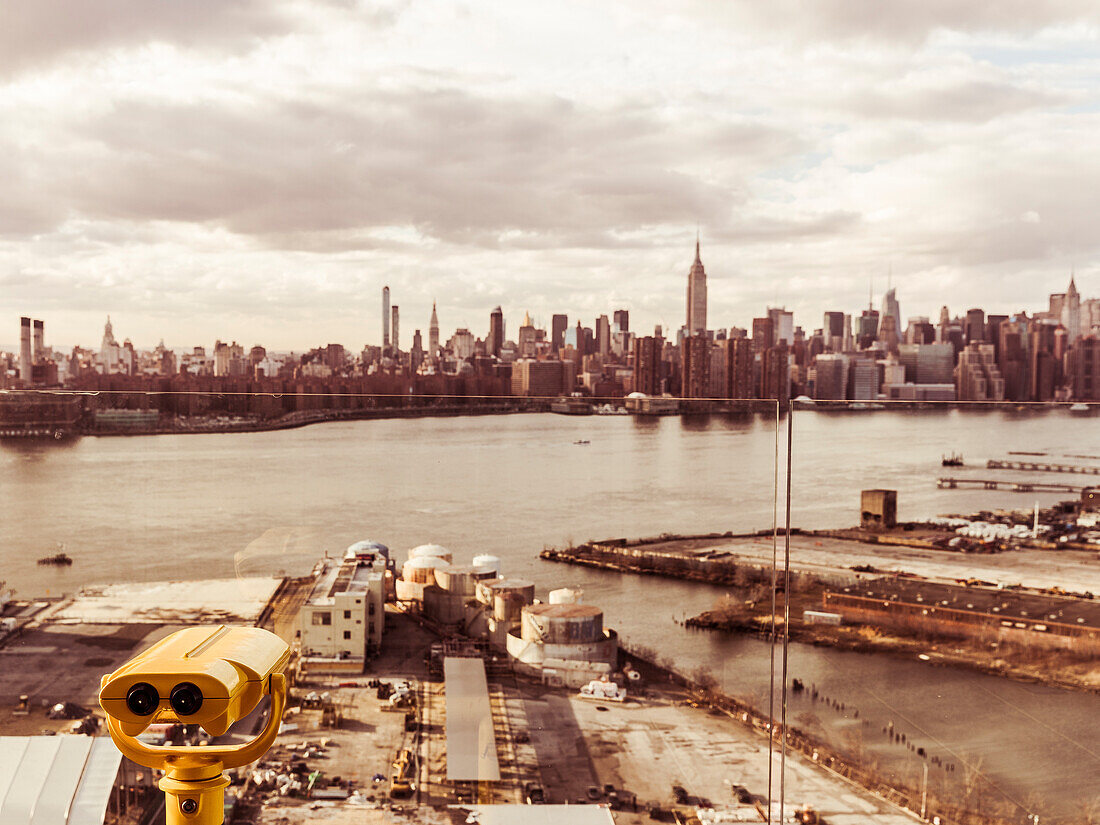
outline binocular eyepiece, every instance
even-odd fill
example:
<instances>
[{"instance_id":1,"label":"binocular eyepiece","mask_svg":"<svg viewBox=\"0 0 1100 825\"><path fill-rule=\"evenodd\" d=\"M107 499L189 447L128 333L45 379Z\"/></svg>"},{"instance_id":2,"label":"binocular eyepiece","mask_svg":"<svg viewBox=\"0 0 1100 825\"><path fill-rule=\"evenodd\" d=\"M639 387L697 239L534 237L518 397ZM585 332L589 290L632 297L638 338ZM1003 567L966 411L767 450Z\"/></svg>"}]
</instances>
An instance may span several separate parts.
<instances>
[{"instance_id":1,"label":"binocular eyepiece","mask_svg":"<svg viewBox=\"0 0 1100 825\"><path fill-rule=\"evenodd\" d=\"M201 709L203 702L203 692L192 682L181 682L173 687L169 695L169 704L179 717L194 715ZM159 706L160 696L156 688L146 682L140 682L133 685L126 693L126 707L137 716L144 717L153 714Z\"/></svg>"}]
</instances>

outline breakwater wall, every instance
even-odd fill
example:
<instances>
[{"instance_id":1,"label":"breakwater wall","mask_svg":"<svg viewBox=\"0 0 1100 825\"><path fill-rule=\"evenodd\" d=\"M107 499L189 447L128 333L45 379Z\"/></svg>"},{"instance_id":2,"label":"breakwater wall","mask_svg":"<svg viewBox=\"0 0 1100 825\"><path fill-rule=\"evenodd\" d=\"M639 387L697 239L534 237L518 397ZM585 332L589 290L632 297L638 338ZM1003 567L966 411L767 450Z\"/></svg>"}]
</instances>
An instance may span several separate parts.
<instances>
[{"instance_id":1,"label":"breakwater wall","mask_svg":"<svg viewBox=\"0 0 1100 825\"><path fill-rule=\"evenodd\" d=\"M685 536L668 535L649 539L618 539L588 542L574 547L545 549L539 554L542 560L645 575L653 575L721 585L742 587L771 581L772 565L743 559L731 551L720 549L676 549L675 542L713 539L716 544L730 541L772 537L771 529L749 533L722 533ZM822 570L812 574L791 571L792 589L815 581L838 586L848 584L856 579L855 571L838 570L834 571ZM805 534L800 529L792 528L791 535ZM782 535L778 552L780 563L782 559Z\"/></svg>"}]
</instances>

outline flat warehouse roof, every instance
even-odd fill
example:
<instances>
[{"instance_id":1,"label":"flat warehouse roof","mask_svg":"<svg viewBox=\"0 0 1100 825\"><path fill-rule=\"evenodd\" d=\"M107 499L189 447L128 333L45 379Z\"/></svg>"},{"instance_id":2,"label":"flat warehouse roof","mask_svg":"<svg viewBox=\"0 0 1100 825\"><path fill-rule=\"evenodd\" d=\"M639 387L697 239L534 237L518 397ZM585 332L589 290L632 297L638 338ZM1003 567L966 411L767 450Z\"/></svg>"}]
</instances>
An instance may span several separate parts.
<instances>
[{"instance_id":1,"label":"flat warehouse roof","mask_svg":"<svg viewBox=\"0 0 1100 825\"><path fill-rule=\"evenodd\" d=\"M500 772L488 690L483 660L476 658L447 657L444 661L445 689L447 779L451 781L500 781Z\"/></svg>"},{"instance_id":2,"label":"flat warehouse roof","mask_svg":"<svg viewBox=\"0 0 1100 825\"><path fill-rule=\"evenodd\" d=\"M62 736L0 737L0 821L6 825L102 825L111 793L122 757L109 737Z\"/></svg>"}]
</instances>

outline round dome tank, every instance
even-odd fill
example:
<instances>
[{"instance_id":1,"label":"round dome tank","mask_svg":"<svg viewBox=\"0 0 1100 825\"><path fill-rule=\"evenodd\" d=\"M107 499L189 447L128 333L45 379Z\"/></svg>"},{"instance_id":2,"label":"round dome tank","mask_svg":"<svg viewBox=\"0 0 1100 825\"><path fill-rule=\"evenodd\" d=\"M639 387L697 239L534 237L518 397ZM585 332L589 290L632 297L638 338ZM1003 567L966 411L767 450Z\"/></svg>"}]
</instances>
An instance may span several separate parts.
<instances>
[{"instance_id":1,"label":"round dome tank","mask_svg":"<svg viewBox=\"0 0 1100 825\"><path fill-rule=\"evenodd\" d=\"M453 561L452 553L448 549L437 544L425 544L412 548L409 552L409 558L434 557L441 558L449 563Z\"/></svg>"},{"instance_id":2,"label":"round dome tank","mask_svg":"<svg viewBox=\"0 0 1100 825\"><path fill-rule=\"evenodd\" d=\"M435 569L435 582L446 592L467 597L473 597L475 593L475 568L471 566L446 566Z\"/></svg>"},{"instance_id":3,"label":"round dome tank","mask_svg":"<svg viewBox=\"0 0 1100 825\"><path fill-rule=\"evenodd\" d=\"M596 642L603 638L603 611L593 605L573 604L539 604L526 606L522 612L522 622L521 635L524 640L549 644L571 644Z\"/></svg>"},{"instance_id":4,"label":"round dome tank","mask_svg":"<svg viewBox=\"0 0 1100 825\"><path fill-rule=\"evenodd\" d=\"M420 557L408 560L402 567L402 578L407 581L425 584L431 584L435 582L436 570L450 565L446 560L436 557Z\"/></svg>"},{"instance_id":5,"label":"round dome tank","mask_svg":"<svg viewBox=\"0 0 1100 825\"><path fill-rule=\"evenodd\" d=\"M472 564L479 578L488 578L492 579L499 576L501 567L501 559L495 555L487 554L481 554L473 557Z\"/></svg>"},{"instance_id":6,"label":"round dome tank","mask_svg":"<svg viewBox=\"0 0 1100 825\"><path fill-rule=\"evenodd\" d=\"M549 592L548 597L549 604L580 604L583 599L583 590L579 588L561 588Z\"/></svg>"}]
</instances>

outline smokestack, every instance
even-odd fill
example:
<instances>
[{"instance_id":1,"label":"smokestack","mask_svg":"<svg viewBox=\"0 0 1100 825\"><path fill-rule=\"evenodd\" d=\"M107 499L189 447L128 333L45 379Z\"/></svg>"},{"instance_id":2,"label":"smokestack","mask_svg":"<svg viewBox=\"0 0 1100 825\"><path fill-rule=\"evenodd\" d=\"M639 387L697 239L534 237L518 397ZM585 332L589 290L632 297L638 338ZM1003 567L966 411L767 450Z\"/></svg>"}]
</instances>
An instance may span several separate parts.
<instances>
[{"instance_id":1,"label":"smokestack","mask_svg":"<svg viewBox=\"0 0 1100 825\"><path fill-rule=\"evenodd\" d=\"M20 378L24 386L28 387L32 385L32 351L31 318L22 316L21 321L20 354Z\"/></svg>"},{"instance_id":2,"label":"smokestack","mask_svg":"<svg viewBox=\"0 0 1100 825\"><path fill-rule=\"evenodd\" d=\"M392 308L392 345L395 353L399 351L399 307L395 304Z\"/></svg>"},{"instance_id":3,"label":"smokestack","mask_svg":"<svg viewBox=\"0 0 1100 825\"><path fill-rule=\"evenodd\" d=\"M390 292L388 286L384 286L382 292L382 320L383 336L382 345L384 354L385 349L389 347L390 343L390 322L391 318L390 301Z\"/></svg>"},{"instance_id":4,"label":"smokestack","mask_svg":"<svg viewBox=\"0 0 1100 825\"><path fill-rule=\"evenodd\" d=\"M32 355L34 364L39 364L44 360L45 356L44 333L44 322L41 320L33 320L33 350Z\"/></svg>"}]
</instances>

